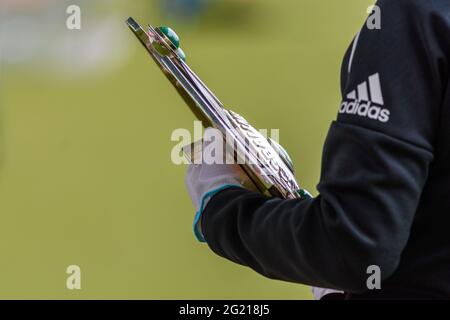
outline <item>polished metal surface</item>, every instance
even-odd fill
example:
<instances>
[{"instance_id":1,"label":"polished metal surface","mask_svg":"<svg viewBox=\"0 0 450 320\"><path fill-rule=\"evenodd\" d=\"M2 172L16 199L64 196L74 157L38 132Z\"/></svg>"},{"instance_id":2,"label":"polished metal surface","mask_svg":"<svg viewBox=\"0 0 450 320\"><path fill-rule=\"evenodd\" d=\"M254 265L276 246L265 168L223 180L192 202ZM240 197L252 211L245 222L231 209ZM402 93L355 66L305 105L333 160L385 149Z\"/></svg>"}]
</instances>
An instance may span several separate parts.
<instances>
[{"instance_id":1,"label":"polished metal surface","mask_svg":"<svg viewBox=\"0 0 450 320\"><path fill-rule=\"evenodd\" d=\"M129 18L126 22L129 27L146 49L150 55L172 84L197 118L202 122L205 127L213 127L221 131L224 137L232 137L232 139L226 139L226 143L230 145L230 149L235 150L233 156L263 195L285 198L300 198L302 193L294 175L292 163L285 151L278 145L270 142L247 122L243 117L232 111L225 109L222 103L177 54L176 49L164 35L155 28L149 25L146 32L133 18ZM152 45L155 41L167 49L168 54L164 56L157 52Z\"/></svg>"}]
</instances>

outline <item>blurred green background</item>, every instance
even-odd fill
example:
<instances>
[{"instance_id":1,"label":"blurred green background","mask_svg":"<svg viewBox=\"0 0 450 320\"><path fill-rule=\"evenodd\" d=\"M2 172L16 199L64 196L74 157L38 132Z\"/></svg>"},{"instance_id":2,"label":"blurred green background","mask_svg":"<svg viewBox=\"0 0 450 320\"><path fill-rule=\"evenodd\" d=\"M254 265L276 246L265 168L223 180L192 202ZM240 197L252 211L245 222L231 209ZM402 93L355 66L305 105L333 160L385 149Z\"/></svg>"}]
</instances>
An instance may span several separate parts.
<instances>
[{"instance_id":1,"label":"blurred green background","mask_svg":"<svg viewBox=\"0 0 450 320\"><path fill-rule=\"evenodd\" d=\"M169 140L174 128L193 128L193 116L126 26L123 21L131 15L143 24L170 25L179 33L190 65L227 106L238 112L258 128L280 128L281 141L295 161L299 180L307 189L314 191L319 178L322 145L330 123L335 118L340 99L339 88L340 63L346 49L364 21L369 0L252 0L208 0L196 11L174 10L174 1L102 0L90 1L0 0L0 48L1 52L0 95L0 298L209 299L310 299L309 287L265 279L248 269L231 263L214 255L205 245L197 243L191 231L194 210L184 186L185 167L172 164L169 153L175 144ZM82 11L82 30L66 29L66 9L69 4L78 4ZM82 290L66 289L66 267L72 264L81 266Z\"/></svg>"}]
</instances>

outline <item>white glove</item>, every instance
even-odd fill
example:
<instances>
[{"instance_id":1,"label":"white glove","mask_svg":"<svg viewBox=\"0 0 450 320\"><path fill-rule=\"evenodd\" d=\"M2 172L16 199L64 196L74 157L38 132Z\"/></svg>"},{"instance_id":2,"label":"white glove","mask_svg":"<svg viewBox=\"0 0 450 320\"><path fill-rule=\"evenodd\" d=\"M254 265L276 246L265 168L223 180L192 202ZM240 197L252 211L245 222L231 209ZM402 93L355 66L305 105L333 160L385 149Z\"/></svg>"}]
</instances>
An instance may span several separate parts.
<instances>
[{"instance_id":1,"label":"white glove","mask_svg":"<svg viewBox=\"0 0 450 320\"><path fill-rule=\"evenodd\" d=\"M204 242L203 236L201 232L200 217L208 201L217 193L225 189L233 186L246 188L255 191L255 187L248 177L243 171L239 165L235 164L212 164L210 165L204 164L192 165L189 166L185 180L188 191L196 211L196 215L194 221L194 233L199 241Z\"/></svg>"},{"instance_id":2,"label":"white glove","mask_svg":"<svg viewBox=\"0 0 450 320\"><path fill-rule=\"evenodd\" d=\"M235 186L244 187L248 179L242 170L239 165L228 164L216 164L206 165L208 164L194 165L190 164L188 168L185 180L188 191L196 211L200 210L202 198L209 192L223 187L224 186Z\"/></svg>"}]
</instances>

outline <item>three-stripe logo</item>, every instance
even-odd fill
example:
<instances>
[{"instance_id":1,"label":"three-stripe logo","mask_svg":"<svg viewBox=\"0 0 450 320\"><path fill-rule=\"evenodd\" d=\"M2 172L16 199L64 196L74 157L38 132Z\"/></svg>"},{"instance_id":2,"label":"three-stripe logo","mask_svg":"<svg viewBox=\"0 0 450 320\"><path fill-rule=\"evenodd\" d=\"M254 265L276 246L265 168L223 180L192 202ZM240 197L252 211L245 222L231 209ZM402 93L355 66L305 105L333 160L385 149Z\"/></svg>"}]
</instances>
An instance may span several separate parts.
<instances>
[{"instance_id":1,"label":"three-stripe logo","mask_svg":"<svg viewBox=\"0 0 450 320\"><path fill-rule=\"evenodd\" d=\"M385 123L389 121L390 113L388 109L383 108L384 104L379 73L369 76L368 81L365 81L358 85L356 90L354 90L347 94L345 101L341 105L339 113L344 114L356 115L362 117L364 117Z\"/></svg>"}]
</instances>

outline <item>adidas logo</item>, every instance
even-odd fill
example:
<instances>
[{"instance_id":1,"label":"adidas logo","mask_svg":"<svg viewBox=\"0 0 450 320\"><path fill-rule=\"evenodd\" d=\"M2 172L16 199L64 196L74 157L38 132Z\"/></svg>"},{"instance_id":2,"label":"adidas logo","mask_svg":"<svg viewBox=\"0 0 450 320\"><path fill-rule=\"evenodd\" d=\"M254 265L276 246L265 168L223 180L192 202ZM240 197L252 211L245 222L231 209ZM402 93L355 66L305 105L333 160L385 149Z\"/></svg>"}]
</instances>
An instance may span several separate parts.
<instances>
[{"instance_id":1,"label":"adidas logo","mask_svg":"<svg viewBox=\"0 0 450 320\"><path fill-rule=\"evenodd\" d=\"M365 117L385 123L389 121L390 113L388 109L383 108L384 104L384 100L382 95L379 74L377 73L368 77L368 82L366 81L357 86L357 90L354 90L347 95L345 100L341 105L339 113L346 114L356 115L361 117Z\"/></svg>"}]
</instances>

